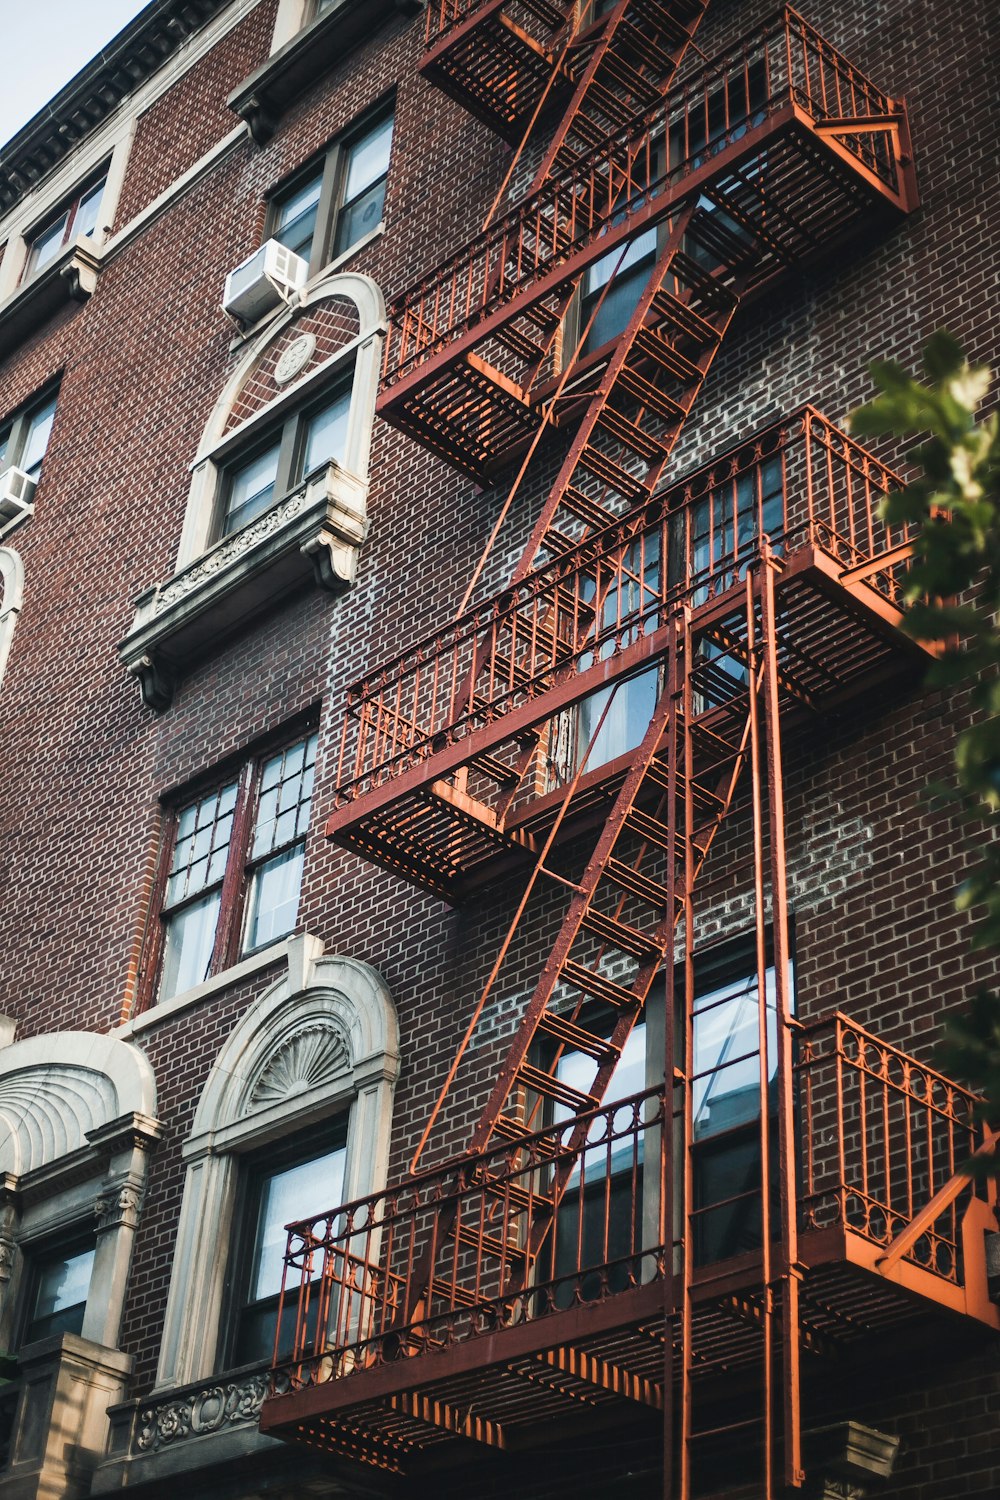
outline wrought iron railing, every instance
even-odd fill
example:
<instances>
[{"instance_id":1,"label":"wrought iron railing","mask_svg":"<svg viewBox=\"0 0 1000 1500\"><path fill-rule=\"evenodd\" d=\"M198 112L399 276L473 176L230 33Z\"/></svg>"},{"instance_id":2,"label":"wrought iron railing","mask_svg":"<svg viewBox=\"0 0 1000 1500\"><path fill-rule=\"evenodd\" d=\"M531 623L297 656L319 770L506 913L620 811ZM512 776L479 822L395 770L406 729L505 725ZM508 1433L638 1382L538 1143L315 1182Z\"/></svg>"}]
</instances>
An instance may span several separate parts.
<instances>
[{"instance_id":1,"label":"wrought iron railing","mask_svg":"<svg viewBox=\"0 0 1000 1500\"><path fill-rule=\"evenodd\" d=\"M884 1042L839 1012L802 1032L797 1068L801 1117L802 1222L805 1228L847 1227L875 1244L888 1246L917 1213L969 1160L984 1136L976 1117L976 1096L942 1074ZM947 1205L905 1257L950 1282L962 1281L960 1222L973 1188Z\"/></svg>"},{"instance_id":2,"label":"wrought iron railing","mask_svg":"<svg viewBox=\"0 0 1000 1500\"><path fill-rule=\"evenodd\" d=\"M585 160L551 176L539 189L434 268L392 302L384 351L384 386L392 386L494 312L539 285L572 259L574 274L656 220L676 212L688 193L702 190L704 168L718 153L791 104L816 127L865 122L836 139L893 194L900 188L895 132L901 108L790 7L784 7L775 17L672 88L663 99L595 148ZM743 168L763 191L766 185L767 142L759 146L759 161Z\"/></svg>"},{"instance_id":3,"label":"wrought iron railing","mask_svg":"<svg viewBox=\"0 0 1000 1500\"><path fill-rule=\"evenodd\" d=\"M680 1107L661 1087L612 1103L294 1225L289 1235L272 1390L280 1393L467 1342L585 1305L601 1303L680 1271L682 1234L662 1191L677 1176L673 1145L684 1133L665 1129L668 1109ZM800 1232L838 1228L884 1246L969 1159L980 1138L973 1095L836 1012L797 1030L794 1088ZM962 1284L961 1220L975 1187L971 1180L904 1257L952 1286ZM555 1213L547 1192L564 1155L576 1163ZM541 1250L528 1265L525 1249L533 1229Z\"/></svg>"},{"instance_id":4,"label":"wrought iron railing","mask_svg":"<svg viewBox=\"0 0 1000 1500\"><path fill-rule=\"evenodd\" d=\"M478 12L484 17L490 17L501 11L530 35L540 33L535 39L544 39L546 32L551 33L553 25L538 26L540 18L555 20L560 11L565 15L570 9L569 0L539 0L538 5L529 0L427 0L425 26L426 46L432 47L445 38L457 26Z\"/></svg>"},{"instance_id":5,"label":"wrought iron railing","mask_svg":"<svg viewBox=\"0 0 1000 1500\"><path fill-rule=\"evenodd\" d=\"M276 1349L288 1352L275 1379L275 1389L297 1388L535 1321L583 1303L596 1302L663 1277L665 1231L660 1196L669 1133L664 1130L666 1101L662 1089L648 1091L568 1120L294 1226L289 1239ZM541 1215L548 1224L543 1252L527 1272L523 1247ZM547 1192L563 1157L573 1160L573 1172L554 1215ZM585 1141L578 1151L570 1144L583 1126Z\"/></svg>"},{"instance_id":6,"label":"wrought iron railing","mask_svg":"<svg viewBox=\"0 0 1000 1500\"><path fill-rule=\"evenodd\" d=\"M780 554L812 541L846 568L872 566L867 582L891 602L900 602L905 558L898 552L907 534L886 528L879 519L880 501L903 483L898 476L812 408L805 407L692 474L518 584L476 607L349 688L335 804L340 808L551 689L554 684L622 652L629 645L659 630L682 600L698 606L721 594L746 575L765 535Z\"/></svg>"}]
</instances>

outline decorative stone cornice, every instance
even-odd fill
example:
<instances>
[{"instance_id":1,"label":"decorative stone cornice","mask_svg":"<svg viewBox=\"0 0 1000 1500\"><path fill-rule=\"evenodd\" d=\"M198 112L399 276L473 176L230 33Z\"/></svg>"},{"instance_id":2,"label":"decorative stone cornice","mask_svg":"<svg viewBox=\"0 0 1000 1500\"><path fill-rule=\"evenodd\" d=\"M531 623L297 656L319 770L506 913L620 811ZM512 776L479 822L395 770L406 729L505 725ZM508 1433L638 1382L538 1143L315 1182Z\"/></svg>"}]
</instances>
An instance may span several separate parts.
<instances>
[{"instance_id":1,"label":"decorative stone cornice","mask_svg":"<svg viewBox=\"0 0 1000 1500\"><path fill-rule=\"evenodd\" d=\"M144 12L104 49L0 150L0 214L6 213L103 122L121 102L154 74L191 35L225 7L230 0L162 0L149 14Z\"/></svg>"},{"instance_id":2,"label":"decorative stone cornice","mask_svg":"<svg viewBox=\"0 0 1000 1500\"><path fill-rule=\"evenodd\" d=\"M60 308L72 302L85 303L95 291L102 262L101 249L90 240L80 239L70 245L42 271L28 279L0 304L0 358L6 355Z\"/></svg>"},{"instance_id":3,"label":"decorative stone cornice","mask_svg":"<svg viewBox=\"0 0 1000 1500\"><path fill-rule=\"evenodd\" d=\"M138 1453L155 1452L167 1446L172 1447L185 1441L235 1427L256 1426L267 1387L267 1373L260 1372L232 1381L206 1383L185 1391L177 1391L158 1403L144 1407L139 1413L132 1450Z\"/></svg>"},{"instance_id":4,"label":"decorative stone cornice","mask_svg":"<svg viewBox=\"0 0 1000 1500\"><path fill-rule=\"evenodd\" d=\"M90 1144L110 1156L122 1151L136 1149L147 1151L153 1149L162 1138L163 1128L159 1121L140 1112L130 1112L86 1133Z\"/></svg>"},{"instance_id":5,"label":"decorative stone cornice","mask_svg":"<svg viewBox=\"0 0 1000 1500\"><path fill-rule=\"evenodd\" d=\"M132 628L118 648L123 665L138 679L145 704L158 711L168 707L177 676L252 617L313 577L320 587L337 594L353 584L360 548L369 530L366 508L367 484L333 461L243 529L221 541L174 576L140 597Z\"/></svg>"},{"instance_id":6,"label":"decorative stone cornice","mask_svg":"<svg viewBox=\"0 0 1000 1500\"><path fill-rule=\"evenodd\" d=\"M277 51L229 96L228 105L246 124L250 135L256 144L263 145L271 138L284 111L335 64L340 62L353 48L370 39L377 27L396 17L412 18L422 11L427 0L340 0Z\"/></svg>"}]
</instances>

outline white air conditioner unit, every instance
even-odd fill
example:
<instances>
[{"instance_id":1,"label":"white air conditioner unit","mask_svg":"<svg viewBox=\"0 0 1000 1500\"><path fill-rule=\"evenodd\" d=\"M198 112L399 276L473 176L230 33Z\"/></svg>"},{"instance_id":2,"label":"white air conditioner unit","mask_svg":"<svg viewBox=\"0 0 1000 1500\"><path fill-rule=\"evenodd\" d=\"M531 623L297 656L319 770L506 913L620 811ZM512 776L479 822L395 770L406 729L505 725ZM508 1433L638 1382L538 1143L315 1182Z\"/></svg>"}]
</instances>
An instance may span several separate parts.
<instances>
[{"instance_id":1,"label":"white air conditioner unit","mask_svg":"<svg viewBox=\"0 0 1000 1500\"><path fill-rule=\"evenodd\" d=\"M11 530L18 524L32 515L34 508L33 501L36 485L36 480L22 470L15 467L11 467L0 473L0 536Z\"/></svg>"},{"instance_id":2,"label":"white air conditioner unit","mask_svg":"<svg viewBox=\"0 0 1000 1500\"><path fill-rule=\"evenodd\" d=\"M251 325L281 302L286 302L305 285L308 275L307 262L272 237L228 274L224 288L223 311L244 326Z\"/></svg>"}]
</instances>

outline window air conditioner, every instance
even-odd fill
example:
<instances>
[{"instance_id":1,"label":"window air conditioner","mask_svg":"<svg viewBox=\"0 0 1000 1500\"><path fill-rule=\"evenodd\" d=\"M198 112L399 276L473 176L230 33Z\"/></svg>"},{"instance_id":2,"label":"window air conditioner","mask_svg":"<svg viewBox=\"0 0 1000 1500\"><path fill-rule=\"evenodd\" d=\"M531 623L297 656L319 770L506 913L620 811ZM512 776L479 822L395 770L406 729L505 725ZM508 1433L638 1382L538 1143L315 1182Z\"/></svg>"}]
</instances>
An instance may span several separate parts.
<instances>
[{"instance_id":1,"label":"window air conditioner","mask_svg":"<svg viewBox=\"0 0 1000 1500\"><path fill-rule=\"evenodd\" d=\"M21 521L31 516L34 510L33 499L36 486L36 480L22 470L15 467L11 467L0 473L0 536L12 529Z\"/></svg>"},{"instance_id":2,"label":"window air conditioner","mask_svg":"<svg viewBox=\"0 0 1000 1500\"><path fill-rule=\"evenodd\" d=\"M292 295L304 286L308 275L307 262L272 238L230 272L226 279L222 309L244 326L251 325L282 301L288 302Z\"/></svg>"}]
</instances>

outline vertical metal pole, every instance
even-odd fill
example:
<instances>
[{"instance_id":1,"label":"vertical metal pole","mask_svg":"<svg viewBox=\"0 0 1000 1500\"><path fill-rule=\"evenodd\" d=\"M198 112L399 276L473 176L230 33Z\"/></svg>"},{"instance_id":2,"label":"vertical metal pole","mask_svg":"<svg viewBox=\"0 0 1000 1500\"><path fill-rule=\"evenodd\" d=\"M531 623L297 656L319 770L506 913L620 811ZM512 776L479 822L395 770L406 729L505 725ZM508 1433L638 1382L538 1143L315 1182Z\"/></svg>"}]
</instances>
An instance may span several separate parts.
<instances>
[{"instance_id":1,"label":"vertical metal pole","mask_svg":"<svg viewBox=\"0 0 1000 1500\"><path fill-rule=\"evenodd\" d=\"M747 635L752 801L752 830L754 875L755 945L758 1000L759 1124L761 1204L763 1323L763 1429L764 1500L774 1500L775 1439L773 1386L775 1305L772 1257L770 1131L767 1001L766 983L767 965L762 799L761 732L758 698L764 676L759 666L760 656L769 650L766 639L758 648L756 629L755 567L747 571L746 589ZM761 566L761 574L767 574L766 560Z\"/></svg>"},{"instance_id":2,"label":"vertical metal pole","mask_svg":"<svg viewBox=\"0 0 1000 1500\"><path fill-rule=\"evenodd\" d=\"M776 563L766 541L762 549L763 562L761 591L765 695L765 738L767 763L775 998L777 1029L778 1167L780 1194L782 1310L782 1351L784 1384L784 1479L787 1486L800 1487L803 1481L801 1445L801 1395L799 1329L799 1287L801 1272L798 1255L793 1079L793 1021L789 988L789 940L783 774L782 767L777 652L777 624L774 587Z\"/></svg>"},{"instance_id":3,"label":"vertical metal pole","mask_svg":"<svg viewBox=\"0 0 1000 1500\"><path fill-rule=\"evenodd\" d=\"M664 1016L664 1076L660 1216L662 1226L664 1293L663 1442L663 1500L674 1500L674 1446L675 1442L673 1337L677 1312L674 1249L676 1221L674 1192L676 1147L674 1121L676 1004L674 943L670 942L665 961ZM668 916L676 917L678 748L678 712L682 678L687 659L679 666L678 629L671 632L667 666L666 691L670 694L672 705L667 725L667 825L668 833L665 879Z\"/></svg>"},{"instance_id":4,"label":"vertical metal pole","mask_svg":"<svg viewBox=\"0 0 1000 1500\"><path fill-rule=\"evenodd\" d=\"M693 794L694 762L691 724L693 708L692 674L693 666L690 612L686 606L683 611L682 740L683 744L684 850L684 929L683 1122L683 1183L681 1195L680 1220L682 1239L682 1369L680 1411L679 1500L690 1500L691 1480L693 1325L691 1294L693 1275L693 1238L691 1213L693 1206L693 1073L694 938L693 893L696 872L693 855L694 813Z\"/></svg>"}]
</instances>

